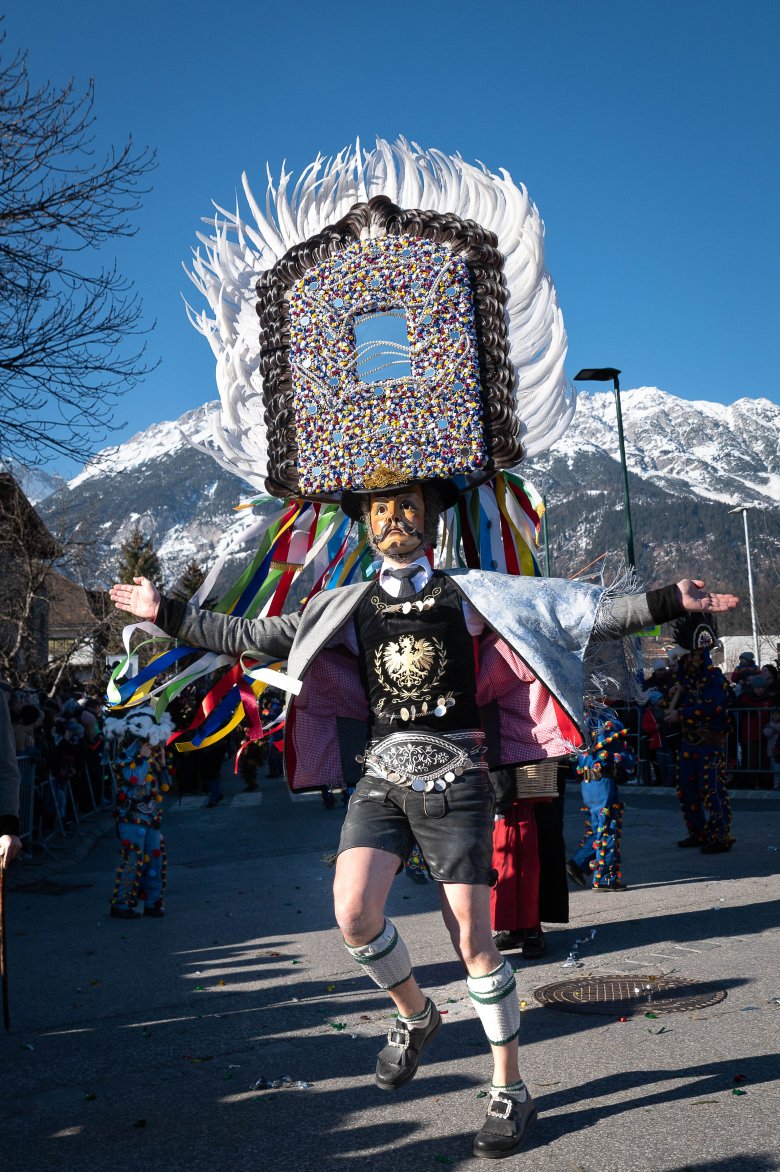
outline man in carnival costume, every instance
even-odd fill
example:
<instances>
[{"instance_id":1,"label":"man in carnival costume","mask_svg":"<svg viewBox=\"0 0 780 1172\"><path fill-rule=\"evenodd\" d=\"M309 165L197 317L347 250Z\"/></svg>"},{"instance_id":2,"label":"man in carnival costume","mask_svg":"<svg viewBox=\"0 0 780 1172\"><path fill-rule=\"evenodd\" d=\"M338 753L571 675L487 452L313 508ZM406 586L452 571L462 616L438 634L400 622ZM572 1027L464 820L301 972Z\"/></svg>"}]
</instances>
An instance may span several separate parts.
<instances>
[{"instance_id":1,"label":"man in carnival costume","mask_svg":"<svg viewBox=\"0 0 780 1172\"><path fill-rule=\"evenodd\" d=\"M674 625L674 635L677 645L683 652L678 661L676 682L669 694L670 702L665 721L680 728L681 738L677 771L677 793L688 835L677 843L682 848L697 847L707 854L723 853L730 850L735 840L731 832L732 815L727 786L726 743L730 722L728 686L722 672L711 662L711 652L718 640L714 622L687 616Z\"/></svg>"},{"instance_id":2,"label":"man in carnival costume","mask_svg":"<svg viewBox=\"0 0 780 1172\"><path fill-rule=\"evenodd\" d=\"M497 1159L517 1151L536 1112L518 1068L519 1008L512 969L494 946L489 918L494 797L487 771L564 755L580 738L584 653L590 641L623 634L691 610L725 609L737 603L688 580L648 595L620 595L591 586L536 578L531 549L539 516L531 489L508 469L559 438L575 406L561 368L567 344L553 286L542 264L542 223L526 192L508 178L402 141L314 162L287 198L287 174L269 193L265 216L250 197L257 226L218 217L204 257L196 257L196 282L215 310L194 319L217 353L222 412L214 432L221 463L250 480L289 500L282 517L267 523L259 552L239 584L212 612L162 598L146 579L111 589L115 605L140 617L144 628L198 648L200 671L233 662L190 734L190 744L206 743L232 721L239 700L254 735L260 734L253 697L275 675L257 661L287 663L281 686L297 695L288 705L285 736L286 773L294 790L357 783L342 830L334 884L336 916L350 955L394 1001L399 1016L375 1067L378 1086L395 1090L415 1076L421 1051L442 1024L438 1009L417 984L405 943L383 910L393 880L415 839L439 888L443 916L467 975L467 988L493 1051L494 1071L487 1116L474 1142L475 1155ZM302 612L280 614L289 584L303 566L311 566L315 581ZM136 687L151 685L150 671L112 690L113 699L132 704ZM188 648L162 653L151 672L171 669ZM259 347L252 315L260 316ZM439 534L438 569L431 568Z\"/></svg>"},{"instance_id":3,"label":"man in carnival costume","mask_svg":"<svg viewBox=\"0 0 780 1172\"><path fill-rule=\"evenodd\" d=\"M138 919L145 915L160 918L164 915L164 899L166 880L166 853L165 840L161 831L164 795L169 786L165 757L165 743L175 730L167 712L158 723L151 708L132 709L124 718L109 718L105 724L105 736L118 747L112 752L114 774L116 782L115 815L117 834L120 841L120 857L111 898L110 915L120 919Z\"/></svg>"}]
</instances>

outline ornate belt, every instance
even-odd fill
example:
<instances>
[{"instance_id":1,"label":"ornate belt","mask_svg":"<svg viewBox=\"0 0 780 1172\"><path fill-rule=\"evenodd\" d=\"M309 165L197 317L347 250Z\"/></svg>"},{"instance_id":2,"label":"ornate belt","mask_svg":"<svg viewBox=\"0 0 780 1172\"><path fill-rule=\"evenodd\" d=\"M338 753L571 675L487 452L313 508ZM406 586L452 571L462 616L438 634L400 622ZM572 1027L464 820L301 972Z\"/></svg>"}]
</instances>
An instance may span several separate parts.
<instances>
[{"instance_id":1,"label":"ornate belt","mask_svg":"<svg viewBox=\"0 0 780 1172\"><path fill-rule=\"evenodd\" d=\"M485 733L481 730L451 731L446 737L427 732L410 730L391 734L369 744L364 754L356 758L364 765L368 774L420 792L443 791L460 776L469 771L488 769L487 762L481 759L485 749Z\"/></svg>"}]
</instances>

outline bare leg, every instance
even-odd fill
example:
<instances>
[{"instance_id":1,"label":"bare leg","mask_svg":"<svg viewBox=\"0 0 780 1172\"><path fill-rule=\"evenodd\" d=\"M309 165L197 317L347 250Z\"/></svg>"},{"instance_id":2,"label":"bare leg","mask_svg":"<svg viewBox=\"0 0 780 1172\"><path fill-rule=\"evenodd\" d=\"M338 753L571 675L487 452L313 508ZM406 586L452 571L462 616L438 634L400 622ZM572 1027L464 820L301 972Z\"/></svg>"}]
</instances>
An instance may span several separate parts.
<instances>
[{"instance_id":1,"label":"bare leg","mask_svg":"<svg viewBox=\"0 0 780 1172\"><path fill-rule=\"evenodd\" d=\"M352 947L359 947L373 941L382 931L385 919L384 910L387 897L401 860L395 855L375 848L353 847L338 855L334 885L334 902L336 919L347 944ZM413 976L388 992L402 1016L413 1016L422 1012L426 1004L426 999Z\"/></svg>"},{"instance_id":2,"label":"bare leg","mask_svg":"<svg viewBox=\"0 0 780 1172\"><path fill-rule=\"evenodd\" d=\"M504 961L493 942L490 919L490 888L484 885L440 883L440 894L442 913L454 947L470 977L484 976L496 970ZM498 1086L510 1085L520 1079L517 1038L505 1045L491 1047L494 1064L493 1085Z\"/></svg>"}]
</instances>

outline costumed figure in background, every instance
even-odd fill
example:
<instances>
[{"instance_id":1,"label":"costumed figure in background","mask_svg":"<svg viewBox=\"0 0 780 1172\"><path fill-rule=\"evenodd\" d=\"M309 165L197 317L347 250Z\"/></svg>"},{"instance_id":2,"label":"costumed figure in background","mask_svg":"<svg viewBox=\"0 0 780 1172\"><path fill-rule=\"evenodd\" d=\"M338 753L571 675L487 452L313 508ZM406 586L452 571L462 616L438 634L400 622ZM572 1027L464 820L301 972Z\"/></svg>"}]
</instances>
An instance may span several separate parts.
<instances>
[{"instance_id":1,"label":"costumed figure in background","mask_svg":"<svg viewBox=\"0 0 780 1172\"><path fill-rule=\"evenodd\" d=\"M619 799L618 784L636 773L637 764L635 756L626 743L626 730L613 711L605 706L589 705L586 710L585 743L578 755L577 773L581 778L583 810L586 816L585 832L577 851L567 864L567 874L578 886L585 887L591 874L593 890L621 891L626 889L621 870L621 843L623 804Z\"/></svg>"},{"instance_id":2,"label":"costumed figure in background","mask_svg":"<svg viewBox=\"0 0 780 1172\"><path fill-rule=\"evenodd\" d=\"M711 651L718 641L714 620L690 616L675 624L673 632L677 644L683 653L678 658L677 681L670 692L666 722L680 726L681 738L678 756L677 793L688 835L677 843L679 847L699 847L704 854L728 852L735 840L731 832L732 815L727 785L726 758L727 737L730 724L728 686L722 672L711 662Z\"/></svg>"},{"instance_id":3,"label":"costumed figure in background","mask_svg":"<svg viewBox=\"0 0 780 1172\"><path fill-rule=\"evenodd\" d=\"M116 782L115 809L116 830L120 843L120 857L111 900L110 915L122 919L136 919L144 915L158 918L164 916L164 897L166 881L166 845L161 830L164 794L170 789L165 758L165 743L175 729L167 713L157 722L152 709L135 708L124 719L110 718L105 721L105 737L119 742L113 765Z\"/></svg>"},{"instance_id":4,"label":"costumed figure in background","mask_svg":"<svg viewBox=\"0 0 780 1172\"><path fill-rule=\"evenodd\" d=\"M565 869L566 857L562 828L565 782L569 757L558 758L552 757L534 764L516 766L491 771L491 778L496 794L496 812L493 835L493 865L497 877L491 893L491 922L495 946L502 952L520 949L525 960L540 959L546 952L546 941L541 922L568 923L568 894Z\"/></svg>"},{"instance_id":5,"label":"costumed figure in background","mask_svg":"<svg viewBox=\"0 0 780 1172\"><path fill-rule=\"evenodd\" d=\"M130 705L147 692L166 697L216 662L229 668L187 734L188 745L206 744L246 716L250 737L262 736L256 697L269 682L294 695L287 706L284 749L287 780L293 789L356 787L343 825L334 884L336 915L349 954L395 1004L399 1015L375 1066L378 1086L394 1091L415 1076L422 1049L439 1029L442 1016L415 980L407 947L384 909L390 886L416 840L440 892L442 913L493 1054L494 1070L486 1118L474 1141L475 1155L498 1159L517 1150L536 1111L518 1067L519 1008L513 971L493 944L490 922L494 796L487 769L561 756L581 739L584 652L588 645L693 610L730 608L736 599L708 594L690 580L649 594L621 595L594 586L537 578L531 551L540 517L539 499L511 468L554 442L570 421L575 404L562 370L566 339L552 284L543 266L543 225L525 190L481 167L400 141L393 146L380 140L373 151L345 152L328 162L318 158L288 195L288 174L269 188L265 215L248 193L256 224L223 213L195 266L197 283L215 312L194 317L217 354L222 410L214 429L220 463L287 501L280 515L260 522L262 545L238 585L209 611L199 607L215 580L211 574L190 605L161 596L147 579L111 588L115 605L138 616L147 634L176 638L136 680L110 686L113 700ZM314 580L303 611L282 614L289 584L307 566ZM189 658L179 677L154 686L154 674L168 671Z\"/></svg>"}]
</instances>

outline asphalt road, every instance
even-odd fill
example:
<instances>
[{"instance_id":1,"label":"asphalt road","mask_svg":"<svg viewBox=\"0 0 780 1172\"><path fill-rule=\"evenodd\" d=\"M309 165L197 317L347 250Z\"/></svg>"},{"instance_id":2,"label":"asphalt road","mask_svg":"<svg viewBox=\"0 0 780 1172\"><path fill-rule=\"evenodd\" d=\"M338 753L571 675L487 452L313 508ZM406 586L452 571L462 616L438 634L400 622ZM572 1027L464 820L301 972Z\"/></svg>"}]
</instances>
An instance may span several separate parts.
<instances>
[{"instance_id":1,"label":"asphalt road","mask_svg":"<svg viewBox=\"0 0 780 1172\"><path fill-rule=\"evenodd\" d=\"M281 782L263 780L261 794L244 796L230 779L224 801L213 811L192 797L165 811L170 863L167 918L126 923L107 916L117 850L111 820L99 815L56 856L14 864L7 914L12 1031L1 1037L0 1167L4 1172L73 1169L82 1172L244 1172L434 1172L485 1167L470 1154L483 1115L490 1061L438 912L436 888L398 877L388 909L406 938L420 980L447 1016L415 1080L398 1093L381 1092L372 1081L374 1059L392 1020L386 998L354 970L333 924L326 854L335 848L343 810L324 810L316 797L291 801ZM521 1068L539 1107L540 1119L525 1148L502 1166L568 1172L759 1172L780 1168L780 972L778 940L780 795L734 795L736 846L729 855L705 856L673 845L684 834L673 792L627 788L624 824L624 873L632 889L618 894L572 891L570 925L548 931L548 955L532 964L513 954L523 1012ZM669 974L694 982L696 992L727 991L722 1002L698 1010L628 1018L553 1011L534 1002L534 990L552 982L592 976L660 977ZM566 833L572 846L580 834L579 794L571 787ZM562 967L577 938L581 968ZM287 1077L296 1085L275 1089L255 1085Z\"/></svg>"}]
</instances>

